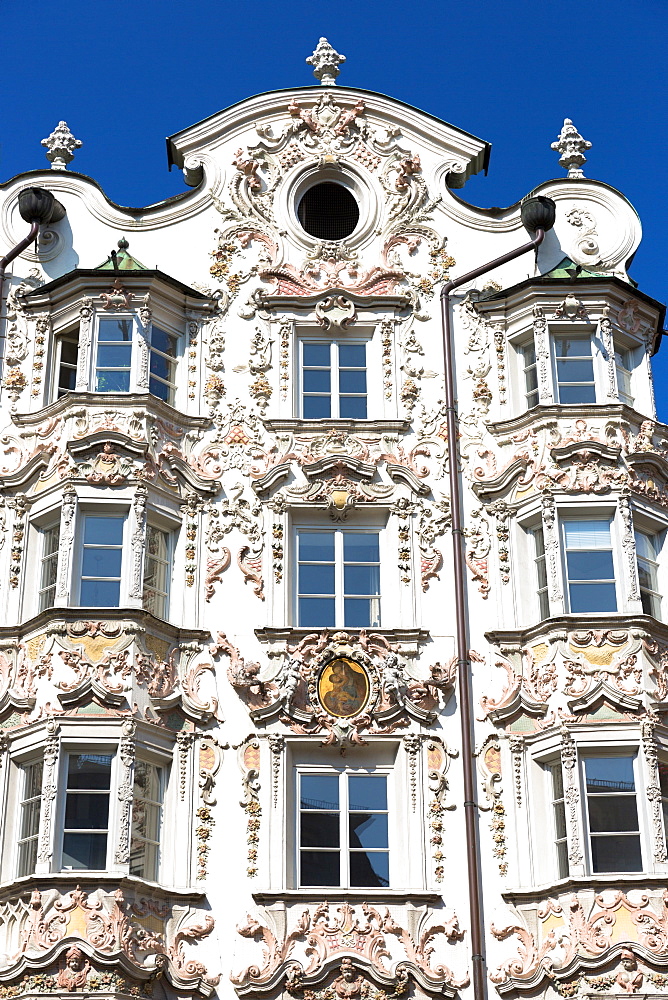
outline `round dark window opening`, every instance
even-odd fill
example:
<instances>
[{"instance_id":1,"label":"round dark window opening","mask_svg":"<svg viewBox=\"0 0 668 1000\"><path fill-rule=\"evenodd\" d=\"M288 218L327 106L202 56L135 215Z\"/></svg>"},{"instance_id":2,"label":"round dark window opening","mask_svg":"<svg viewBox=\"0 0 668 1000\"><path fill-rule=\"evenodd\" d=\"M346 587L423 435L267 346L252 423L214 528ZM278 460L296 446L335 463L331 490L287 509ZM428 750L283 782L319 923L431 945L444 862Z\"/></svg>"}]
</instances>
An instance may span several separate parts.
<instances>
[{"instance_id":1,"label":"round dark window opening","mask_svg":"<svg viewBox=\"0 0 668 1000\"><path fill-rule=\"evenodd\" d=\"M343 185L335 182L323 181L308 188L300 200L297 209L297 215L302 228L310 235L318 239L330 241L340 241L351 235L357 227L359 220L359 207L353 194Z\"/></svg>"}]
</instances>

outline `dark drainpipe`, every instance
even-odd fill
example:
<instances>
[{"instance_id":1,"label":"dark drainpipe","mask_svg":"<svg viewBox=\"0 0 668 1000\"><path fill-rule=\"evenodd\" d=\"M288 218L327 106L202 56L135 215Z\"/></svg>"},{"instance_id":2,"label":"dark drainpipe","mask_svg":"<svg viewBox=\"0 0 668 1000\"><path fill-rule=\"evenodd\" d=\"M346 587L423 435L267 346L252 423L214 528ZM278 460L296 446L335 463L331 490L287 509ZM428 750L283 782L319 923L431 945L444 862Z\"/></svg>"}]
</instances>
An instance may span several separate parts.
<instances>
[{"instance_id":1,"label":"dark drainpipe","mask_svg":"<svg viewBox=\"0 0 668 1000\"><path fill-rule=\"evenodd\" d=\"M461 478L459 470L458 433L454 370L454 352L450 316L450 294L456 288L540 246L548 230L552 228L555 218L555 203L544 196L526 200L521 206L522 222L528 231L535 234L531 241L508 253L445 284L441 292L442 327L445 377L445 397L453 546L456 624L456 648L460 709L465 819L474 998L478 1000L485 1000L487 994L482 915L482 887L480 874L478 828L475 797L473 728L474 720L471 690L471 665L465 567L465 538L463 526Z\"/></svg>"},{"instance_id":2,"label":"dark drainpipe","mask_svg":"<svg viewBox=\"0 0 668 1000\"><path fill-rule=\"evenodd\" d=\"M0 259L0 312L1 314L2 297L6 268L17 257L36 239L41 225L59 221L65 214L65 209L55 198L52 193L44 189L35 187L23 189L19 194L19 213L24 220L30 224L30 230L27 236Z\"/></svg>"}]
</instances>

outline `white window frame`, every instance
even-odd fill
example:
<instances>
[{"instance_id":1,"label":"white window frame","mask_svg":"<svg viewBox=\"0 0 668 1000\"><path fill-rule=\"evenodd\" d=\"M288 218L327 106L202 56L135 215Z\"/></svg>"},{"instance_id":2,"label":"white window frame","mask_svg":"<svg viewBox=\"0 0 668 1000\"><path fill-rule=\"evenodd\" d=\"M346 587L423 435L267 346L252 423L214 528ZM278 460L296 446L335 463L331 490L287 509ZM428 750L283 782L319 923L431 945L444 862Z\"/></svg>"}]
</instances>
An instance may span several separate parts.
<instances>
[{"instance_id":1,"label":"white window frame","mask_svg":"<svg viewBox=\"0 0 668 1000\"><path fill-rule=\"evenodd\" d=\"M550 331L550 346L554 402L559 405L569 407L595 405L601 401L600 383L600 376L598 373L600 353L597 348L594 332L591 328L586 329L576 328L571 329L558 326L553 326ZM594 399L586 402L562 402L560 398L560 388L561 384L558 371L558 357L566 359L563 355L557 356L557 346L555 342L559 339L565 339L589 341L590 355L579 355L573 356L573 360L584 360L590 357L592 366L592 381L562 383L566 385L593 385L593 391Z\"/></svg>"},{"instance_id":2,"label":"white window frame","mask_svg":"<svg viewBox=\"0 0 668 1000\"><path fill-rule=\"evenodd\" d=\"M338 851L340 866L340 878L338 886L329 886L330 890L355 888L380 891L393 887L393 845L393 816L394 810L392 800L392 768L386 765L375 766L372 770L368 768L353 768L346 764L331 766L301 764L294 769L296 810L294 844L295 855L293 861L296 887L304 889L327 888L327 886L301 885L301 859L300 826L301 819L300 782L302 775L317 774L327 776L339 775L339 827L340 839ZM387 850L389 875L387 887L361 887L351 886L349 829L348 818L350 814L348 776L360 775L383 776L386 780L387 804L388 846Z\"/></svg>"},{"instance_id":3,"label":"white window frame","mask_svg":"<svg viewBox=\"0 0 668 1000\"><path fill-rule=\"evenodd\" d=\"M666 540L666 526L653 524L634 510L634 535L636 547L636 558L638 573L638 584L641 600L645 592L658 601L658 606L648 612L643 605L643 613L650 614L659 621L663 620L664 589L662 581L665 575L662 556ZM637 542L637 534L643 534L651 539L656 551L656 560L648 560L639 553ZM642 587L640 577L640 563L650 562L653 573L654 589Z\"/></svg>"},{"instance_id":4,"label":"white window frame","mask_svg":"<svg viewBox=\"0 0 668 1000\"><path fill-rule=\"evenodd\" d=\"M384 603L383 598L383 569L386 562L383 552L384 546L384 525L367 523L350 525L333 526L331 522L319 522L314 521L307 523L301 521L293 525L293 538L292 545L294 556L293 565L295 566L293 600L293 619L296 627L319 627L317 626L302 626L299 622L299 569L300 565L299 554L299 534L304 533L333 532L335 553L335 590L334 594L335 606L335 624L328 627L341 628L365 627L382 628ZM345 625L344 588L343 534L347 532L378 535L380 592L378 596L379 624L363 626ZM305 597L311 596L305 593Z\"/></svg>"},{"instance_id":5,"label":"white window frame","mask_svg":"<svg viewBox=\"0 0 668 1000\"><path fill-rule=\"evenodd\" d=\"M120 546L113 546L121 550L121 569L119 583L119 600L117 605L100 605L100 607L123 607L127 602L127 597L129 590L128 572L130 559L130 531L129 524L130 512L128 506L92 506L87 504L81 506L78 512L75 537L76 541L73 562L73 577L70 590L70 605L77 607L89 607L81 603L81 590L83 579L83 566L85 547L85 523L87 517L109 518L123 521L122 540Z\"/></svg>"},{"instance_id":6,"label":"white window frame","mask_svg":"<svg viewBox=\"0 0 668 1000\"><path fill-rule=\"evenodd\" d=\"M55 550L49 553L46 552L47 539L50 533L55 530L60 536L60 519L58 515L57 517L39 527L39 571L38 594L38 612L54 607L58 583L59 538ZM46 564L50 561L55 563L55 582L47 587L43 586ZM43 603L44 595L53 588L53 601Z\"/></svg>"},{"instance_id":7,"label":"white window frame","mask_svg":"<svg viewBox=\"0 0 668 1000\"><path fill-rule=\"evenodd\" d=\"M71 392L76 391L76 384L78 369L78 361L80 346L80 328L78 323L60 330L54 337L54 353L52 371L52 383L50 391L50 398L52 402ZM62 346L64 341L77 343L77 363L72 366L69 362L62 362ZM60 371L62 365L74 372L74 387L70 390L66 389L60 390Z\"/></svg>"},{"instance_id":8,"label":"white window frame","mask_svg":"<svg viewBox=\"0 0 668 1000\"><path fill-rule=\"evenodd\" d=\"M616 524L616 510L611 510L608 515L596 509L582 507L578 509L563 509L558 511L559 523L559 541L561 556L564 597L567 614L616 614L620 612L620 604L623 608L623 598L618 581L619 577L619 563L618 542L615 528ZM603 611L571 611L570 587L572 582L578 584L578 580L571 581L568 572L567 555L569 550L566 545L565 523L569 521L576 521L605 522L609 524L610 542L610 550L612 558L613 570L612 577L600 582L613 583L615 590L615 608ZM587 583L596 581L583 581ZM593 551L584 549L581 551Z\"/></svg>"},{"instance_id":9,"label":"white window frame","mask_svg":"<svg viewBox=\"0 0 668 1000\"><path fill-rule=\"evenodd\" d=\"M369 346L371 338L358 336L333 338L312 333L308 335L300 335L298 339L298 363L297 392L298 396L296 412L301 419L337 420L341 419L350 420L370 420L369 363ZM329 347L330 394L330 415L326 417L314 418L304 417L304 400L305 396L304 385L304 346L309 344L321 344ZM363 345L365 349L365 376L366 392L364 396L366 403L366 413L364 417L340 417L340 396L338 378L341 367L339 363L339 349L341 345ZM328 395L326 394L310 394L314 395Z\"/></svg>"},{"instance_id":10,"label":"white window frame","mask_svg":"<svg viewBox=\"0 0 668 1000\"><path fill-rule=\"evenodd\" d=\"M53 773L55 792L47 831L44 826L44 808L40 809L37 840L39 849L47 836L49 861L36 861L35 871L19 877L21 818L20 804L24 798L26 767L43 760L46 731L44 724L12 735L8 765L0 777L0 787L8 804L1 864L3 881L49 873L86 877L89 873L112 872L118 875L129 874L129 863L119 865L114 856L119 842L121 816L120 785L125 773L118 754L122 719L93 720L80 718L73 721L62 720L63 732L59 741L59 753ZM112 755L105 865L104 869L63 868L64 823L67 797L68 757L79 754ZM148 874L132 876L147 882L187 885L193 876L190 847L185 854L181 849L191 836L190 811L177 805L178 788L173 763L173 733L155 734L142 731L139 725L135 741L136 761L143 761L162 769L162 821L160 830L157 878L153 879ZM46 779L46 768L42 775L42 790ZM134 767L130 781L134 787ZM189 791L194 795L197 789L194 785Z\"/></svg>"}]
</instances>

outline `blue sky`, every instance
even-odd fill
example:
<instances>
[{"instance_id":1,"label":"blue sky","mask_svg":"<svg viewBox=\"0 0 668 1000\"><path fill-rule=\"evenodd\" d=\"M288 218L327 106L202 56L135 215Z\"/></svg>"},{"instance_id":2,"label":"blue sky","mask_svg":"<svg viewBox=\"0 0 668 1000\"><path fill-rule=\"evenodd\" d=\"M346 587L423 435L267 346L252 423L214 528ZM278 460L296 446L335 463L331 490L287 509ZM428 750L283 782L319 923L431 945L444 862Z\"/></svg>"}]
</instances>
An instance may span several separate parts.
<instances>
[{"instance_id":1,"label":"blue sky","mask_svg":"<svg viewBox=\"0 0 668 1000\"><path fill-rule=\"evenodd\" d=\"M69 0L29 5L17 0L2 3L3 128L0 132L0 180L48 165L40 143L62 117L84 143L72 166L94 178L114 202L140 207L185 189L179 170L168 173L164 138L253 93L316 82L304 60L323 34L347 57L339 82L393 95L493 143L489 175L473 178L459 194L473 204L511 205L542 180L564 175L550 146L568 116L592 144L584 173L622 190L639 212L645 235L631 272L642 290L663 302L667 299L668 203L664 193L668 119L665 42L668 25L667 0L591 0L587 2L536 0L451 0L447 3L430 0L339 0L335 2L247 0L189 3L178 0ZM655 364L660 416L668 422L668 338Z\"/></svg>"}]
</instances>

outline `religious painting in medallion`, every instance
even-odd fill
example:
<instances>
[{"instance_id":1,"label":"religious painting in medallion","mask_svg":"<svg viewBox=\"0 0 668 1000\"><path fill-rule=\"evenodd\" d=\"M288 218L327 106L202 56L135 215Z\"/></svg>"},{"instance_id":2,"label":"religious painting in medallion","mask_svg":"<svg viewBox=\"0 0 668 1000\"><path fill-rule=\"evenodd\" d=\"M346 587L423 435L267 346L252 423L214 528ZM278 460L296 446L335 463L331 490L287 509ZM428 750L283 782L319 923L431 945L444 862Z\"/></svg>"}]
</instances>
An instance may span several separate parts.
<instances>
[{"instance_id":1,"label":"religious painting in medallion","mask_svg":"<svg viewBox=\"0 0 668 1000\"><path fill-rule=\"evenodd\" d=\"M347 658L339 657L326 665L321 674L318 685L318 694L320 702L330 715L342 718L358 715L365 706L369 696L369 680L363 666Z\"/></svg>"}]
</instances>

